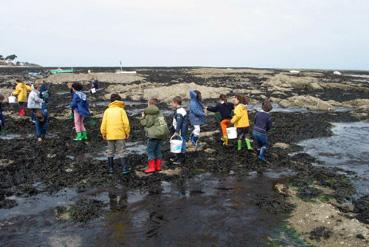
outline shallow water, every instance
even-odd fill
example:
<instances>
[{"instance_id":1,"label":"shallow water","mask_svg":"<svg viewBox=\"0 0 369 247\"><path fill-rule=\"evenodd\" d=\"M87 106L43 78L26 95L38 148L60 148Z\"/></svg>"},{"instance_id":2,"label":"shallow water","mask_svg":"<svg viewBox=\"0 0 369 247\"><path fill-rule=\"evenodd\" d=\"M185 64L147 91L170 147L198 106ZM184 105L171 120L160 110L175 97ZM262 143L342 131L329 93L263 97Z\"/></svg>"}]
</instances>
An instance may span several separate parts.
<instances>
[{"instance_id":1,"label":"shallow water","mask_svg":"<svg viewBox=\"0 0 369 247\"><path fill-rule=\"evenodd\" d=\"M337 167L347 171L353 172L357 175L350 175L358 191L358 195L369 195L369 123L363 122L356 122L354 123L335 123L332 129L333 132L333 136L326 138L320 138L308 140L299 143L299 145L303 146L305 152L317 158L324 163L325 166L332 167Z\"/></svg>"},{"instance_id":2,"label":"shallow water","mask_svg":"<svg viewBox=\"0 0 369 247\"><path fill-rule=\"evenodd\" d=\"M308 108L298 107L290 107L286 108L281 106L278 104L273 104L273 110L270 112L289 113L304 113L313 112L315 112L307 109ZM251 111L255 110L257 111L261 111L262 107L261 108L261 104L251 105L252 104L248 105L248 109ZM350 108L342 107L339 107L335 108L334 112L349 112L353 110Z\"/></svg>"},{"instance_id":3,"label":"shallow water","mask_svg":"<svg viewBox=\"0 0 369 247\"><path fill-rule=\"evenodd\" d=\"M252 175L248 177L239 178L234 176L224 177L217 177L209 173L202 174L179 184L158 180L148 191L128 190L120 186L96 189L79 194L73 189L64 190L53 195L41 194L32 198L16 198L19 205L11 209L4 209L0 211L0 241L11 246L18 246L25 244L32 246L46 245L51 246L117 246L134 244L134 246L176 246L180 245L203 246L225 246L229 245L244 246L266 246L269 238L278 239L284 222L281 216L272 215L256 206L258 195L274 194L273 183L276 179L290 174L289 170L270 170L263 176ZM90 197L104 202L106 206L104 215L85 224L74 223L70 221L59 221L55 218L53 207L60 205L69 205L81 197Z\"/></svg>"}]
</instances>

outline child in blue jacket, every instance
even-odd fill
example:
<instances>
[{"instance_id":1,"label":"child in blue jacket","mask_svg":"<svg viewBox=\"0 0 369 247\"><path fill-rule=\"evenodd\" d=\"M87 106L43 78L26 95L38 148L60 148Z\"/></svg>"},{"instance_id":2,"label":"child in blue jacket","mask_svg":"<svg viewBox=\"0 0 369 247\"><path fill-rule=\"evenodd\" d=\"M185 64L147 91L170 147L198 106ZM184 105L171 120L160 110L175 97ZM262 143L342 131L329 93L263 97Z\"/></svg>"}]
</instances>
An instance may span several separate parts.
<instances>
[{"instance_id":1,"label":"child in blue jacket","mask_svg":"<svg viewBox=\"0 0 369 247\"><path fill-rule=\"evenodd\" d=\"M40 142L45 138L46 132L48 128L48 111L46 107L37 110L35 114L35 124L37 140Z\"/></svg>"},{"instance_id":2,"label":"child in blue jacket","mask_svg":"<svg viewBox=\"0 0 369 247\"><path fill-rule=\"evenodd\" d=\"M74 122L76 133L76 138L73 140L80 141L87 140L87 133L86 129L84 125L84 118L89 116L90 115L88 102L87 103L87 98L86 94L82 92L83 86L79 83L73 83L72 87L73 93L72 101L71 104L71 108L74 114Z\"/></svg>"},{"instance_id":3,"label":"child in blue jacket","mask_svg":"<svg viewBox=\"0 0 369 247\"><path fill-rule=\"evenodd\" d=\"M253 133L253 136L258 146L257 150L258 152L258 156L259 160L264 161L265 161L265 155L268 145L268 141L267 132L271 129L272 125L272 119L269 113L272 109L272 106L270 101L269 100L265 100L262 105L262 111L258 112L257 113L255 117Z\"/></svg>"},{"instance_id":4,"label":"child in blue jacket","mask_svg":"<svg viewBox=\"0 0 369 247\"><path fill-rule=\"evenodd\" d=\"M202 102L201 92L200 92L196 90L191 90L190 93L189 115L189 119L191 124L194 128L193 132L191 134L191 138L190 138L193 145L197 146L197 145L201 130L201 125L205 124L205 116L206 118L205 108L202 103L201 100Z\"/></svg>"}]
</instances>

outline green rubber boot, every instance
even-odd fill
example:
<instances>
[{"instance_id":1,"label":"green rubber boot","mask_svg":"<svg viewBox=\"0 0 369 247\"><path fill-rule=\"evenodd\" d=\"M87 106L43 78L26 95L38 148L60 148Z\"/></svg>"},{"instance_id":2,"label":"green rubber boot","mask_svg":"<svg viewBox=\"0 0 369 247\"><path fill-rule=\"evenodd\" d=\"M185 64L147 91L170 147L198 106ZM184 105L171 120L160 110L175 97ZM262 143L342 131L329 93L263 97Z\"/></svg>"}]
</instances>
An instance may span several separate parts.
<instances>
[{"instance_id":1,"label":"green rubber boot","mask_svg":"<svg viewBox=\"0 0 369 247\"><path fill-rule=\"evenodd\" d=\"M245 142L248 150L250 151L253 150L251 143L251 140L247 138L246 138Z\"/></svg>"},{"instance_id":2,"label":"green rubber boot","mask_svg":"<svg viewBox=\"0 0 369 247\"><path fill-rule=\"evenodd\" d=\"M87 140L88 139L87 134L87 132L86 131L82 131L81 134L81 139L83 140Z\"/></svg>"},{"instance_id":3,"label":"green rubber boot","mask_svg":"<svg viewBox=\"0 0 369 247\"><path fill-rule=\"evenodd\" d=\"M83 140L82 137L82 132L77 132L76 137L74 140L77 141L82 141Z\"/></svg>"},{"instance_id":4,"label":"green rubber boot","mask_svg":"<svg viewBox=\"0 0 369 247\"><path fill-rule=\"evenodd\" d=\"M240 151L242 150L242 140L238 140L237 143L237 150Z\"/></svg>"}]
</instances>

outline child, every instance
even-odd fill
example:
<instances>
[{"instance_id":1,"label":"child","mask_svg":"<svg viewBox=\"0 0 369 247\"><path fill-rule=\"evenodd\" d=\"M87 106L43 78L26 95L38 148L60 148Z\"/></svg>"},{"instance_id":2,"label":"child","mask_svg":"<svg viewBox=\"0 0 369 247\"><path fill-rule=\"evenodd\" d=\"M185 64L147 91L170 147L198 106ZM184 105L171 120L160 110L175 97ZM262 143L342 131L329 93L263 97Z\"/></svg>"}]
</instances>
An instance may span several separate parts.
<instances>
[{"instance_id":1,"label":"child","mask_svg":"<svg viewBox=\"0 0 369 247\"><path fill-rule=\"evenodd\" d=\"M44 101L42 105L42 108L47 108L49 97L50 95L49 90L44 81L42 80L40 80L40 85L41 85L39 89L40 94L40 98Z\"/></svg>"},{"instance_id":2,"label":"child","mask_svg":"<svg viewBox=\"0 0 369 247\"><path fill-rule=\"evenodd\" d=\"M4 129L5 123L5 121L2 110L2 103L4 99L4 97L0 92L0 133L3 127Z\"/></svg>"},{"instance_id":3,"label":"child","mask_svg":"<svg viewBox=\"0 0 369 247\"><path fill-rule=\"evenodd\" d=\"M39 142L41 142L45 137L48 126L48 112L46 108L42 108L44 109L40 109L35 112L35 117L36 121L35 123L36 131L36 135Z\"/></svg>"},{"instance_id":4,"label":"child","mask_svg":"<svg viewBox=\"0 0 369 247\"><path fill-rule=\"evenodd\" d=\"M271 117L269 113L272 109L272 107L271 103L268 99L263 102L262 107L262 111L258 112L255 117L253 133L254 138L256 141L258 145L258 156L259 160L264 161L265 161L265 155L268 145L268 143L267 132L271 129L272 125L272 121Z\"/></svg>"},{"instance_id":5,"label":"child","mask_svg":"<svg viewBox=\"0 0 369 247\"><path fill-rule=\"evenodd\" d=\"M201 94L199 91L195 90L191 90L190 93L189 115L189 119L191 124L194 128L193 132L191 134L191 141L194 146L197 146L198 141L200 134L200 126L204 124L205 124L205 120L206 114L204 110L205 109L201 102L202 100Z\"/></svg>"},{"instance_id":6,"label":"child","mask_svg":"<svg viewBox=\"0 0 369 247\"><path fill-rule=\"evenodd\" d=\"M42 108L42 105L44 101L40 98L40 94L39 89L41 85L38 83L34 84L34 85L32 90L28 97L27 108L31 110L32 118L32 122L36 123L36 119L35 114L37 110Z\"/></svg>"},{"instance_id":7,"label":"child","mask_svg":"<svg viewBox=\"0 0 369 247\"><path fill-rule=\"evenodd\" d=\"M98 88L99 88L98 83L99 82L95 79L94 79L90 81L91 86L90 93L92 94L96 93Z\"/></svg>"},{"instance_id":8,"label":"child","mask_svg":"<svg viewBox=\"0 0 369 247\"><path fill-rule=\"evenodd\" d=\"M231 103L227 103L227 99L226 95L222 94L221 94L219 98L219 103L214 107L208 107L207 110L211 112L215 112L220 114L220 129L221 127L223 145L228 145L228 142L227 129L231 123L232 116L232 112L234 109L234 105Z\"/></svg>"},{"instance_id":9,"label":"child","mask_svg":"<svg viewBox=\"0 0 369 247\"><path fill-rule=\"evenodd\" d=\"M80 141L87 140L87 132L84 125L84 118L89 116L90 114L86 94L82 92L83 86L79 83L73 83L72 85L73 95L71 105L71 109L73 110L74 116L74 122L76 133L76 138L73 140Z\"/></svg>"},{"instance_id":10,"label":"child","mask_svg":"<svg viewBox=\"0 0 369 247\"><path fill-rule=\"evenodd\" d=\"M172 106L175 110L173 118L172 127L174 130L174 134L177 135L181 136L182 140L183 140L181 153L180 154L176 154L175 158L170 160L176 165L179 165L185 162L186 143L187 141L188 121L189 123L187 111L182 106L182 98L179 96L177 96L172 99Z\"/></svg>"},{"instance_id":11,"label":"child","mask_svg":"<svg viewBox=\"0 0 369 247\"><path fill-rule=\"evenodd\" d=\"M12 93L12 95L17 96L18 104L19 106L18 115L24 117L26 114L27 98L28 94L32 89L32 88L19 79L16 80L17 84L15 89Z\"/></svg>"},{"instance_id":12,"label":"child","mask_svg":"<svg viewBox=\"0 0 369 247\"><path fill-rule=\"evenodd\" d=\"M168 139L169 131L164 117L157 106L158 102L157 98L153 98L148 101L148 106L142 114L142 117L140 121L141 125L145 128L145 135L149 138L147 146L148 168L143 172L150 173L161 170L162 155L161 150L162 140Z\"/></svg>"},{"instance_id":13,"label":"child","mask_svg":"<svg viewBox=\"0 0 369 247\"><path fill-rule=\"evenodd\" d=\"M252 150L251 143L250 139L248 139L249 127L250 126L249 121L248 113L246 103L247 105L247 98L243 96L238 95L234 97L234 103L235 107L233 119L232 117L231 122L237 129L237 134L238 138L237 143L237 149L239 152L242 148L242 143L244 139L245 142L248 150Z\"/></svg>"},{"instance_id":14,"label":"child","mask_svg":"<svg viewBox=\"0 0 369 247\"><path fill-rule=\"evenodd\" d=\"M108 162L108 170L109 174L113 174L114 164L114 155L118 158L120 163L122 167L122 171L124 175L129 173L129 169L126 158L124 153L125 149L125 140L129 138L130 132L130 124L125 110L124 109L125 104L121 99L120 95L116 94L112 94L108 108L104 113L100 129L103 139L107 140L108 148L107 152Z\"/></svg>"}]
</instances>

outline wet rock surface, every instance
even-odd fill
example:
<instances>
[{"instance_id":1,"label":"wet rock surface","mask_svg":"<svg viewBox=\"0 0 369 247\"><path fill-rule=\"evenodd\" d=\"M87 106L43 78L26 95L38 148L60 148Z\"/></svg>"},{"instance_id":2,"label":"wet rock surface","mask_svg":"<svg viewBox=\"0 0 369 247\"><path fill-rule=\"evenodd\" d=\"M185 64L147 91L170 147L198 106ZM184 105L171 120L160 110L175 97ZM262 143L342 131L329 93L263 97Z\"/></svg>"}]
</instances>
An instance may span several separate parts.
<instances>
[{"instance_id":1,"label":"wet rock surface","mask_svg":"<svg viewBox=\"0 0 369 247\"><path fill-rule=\"evenodd\" d=\"M169 163L170 155L168 142L163 147L165 162L163 172L146 176L141 175L146 163L146 156L136 152L129 153L128 160L133 172L128 176L123 176L118 173L111 177L107 173L104 155L105 143L100 137L99 130L101 115L105 108L107 95L114 91L118 91L132 102L125 107L130 117L133 132L131 141L136 146L145 144L144 135L137 118L146 105L143 99L160 93L160 87L173 87L179 93L187 94L187 88L175 86L181 83L191 83L211 89L205 99L205 105L215 104L215 95L225 88L228 95L243 92L256 102L274 93L281 100L287 100L304 90L304 95L326 101L344 102L355 99L354 95L364 98L353 86L347 86L347 80L356 81L350 77L335 77L322 72L304 72L296 77L277 70L262 71L247 69L240 71L235 70L197 69L182 68L184 69L138 69L138 81L121 79L114 75L114 81L102 81L103 90L94 95L90 95L89 99L93 116L86 120L86 126L89 132L89 142L77 143L72 141L74 133L72 120L68 119L69 114L68 105L70 97L63 78L49 78L51 93L49 135L43 143L37 143L34 138L34 127L28 118L19 118L15 116L15 106L5 104L3 108L7 119L5 131L0 139L0 174L0 208L6 210L17 206L17 200L13 197L31 198L44 193L53 195L65 188L75 188L79 195L94 188L122 186L128 191L137 190L149 194L149 199L139 206L139 210L117 198L131 198L125 193L108 191L111 204L97 198L85 198L73 200L70 205L58 209L57 215L63 215L67 222L81 222L88 227L92 222L107 218L106 212L132 210L136 213L132 221L139 225L143 218L150 218L151 226L141 236L147 236L147 241L141 241L142 245L154 244L162 238L166 239L167 243L176 244L173 239L164 237L162 230L158 225L174 229L172 233L177 233L172 219L177 219L175 212L170 210L173 205L189 215L196 211L196 206L211 209L200 211L205 215L203 220L211 222L217 214L210 217L212 210L220 215L221 209L228 207L227 202L213 197L225 195L229 200L235 199L230 207L231 216L236 218L239 214L246 219L252 212L243 212L242 208L250 207L257 212L256 220L265 220L264 214L273 215L271 224L275 227L281 226L285 217L295 210L295 205L288 201L287 197L272 189L275 180L266 179L265 185L248 191L249 178L255 170L263 179L268 169L288 168L295 173L286 176L283 182L297 187L297 196L307 201L322 197L326 193L312 185L316 184L334 190L330 196L340 203L351 201L356 191L350 180L340 170L315 166L321 162L306 153L301 153L301 147L294 145L302 140L332 136L332 122L353 122L366 119L365 115L360 115L349 112L329 112L327 107L316 112L272 112L274 126L269 135L271 144L267 156L268 163L259 162L254 152L237 152L232 141L229 147L221 146L219 132L212 132L219 128L215 118L210 115L201 131L209 133L200 138L202 150L188 152L186 163L178 168ZM205 172L225 180L232 179L243 181L245 188L234 181L231 185L210 186L216 193L200 187L188 188L200 181L206 184ZM8 69L0 72L0 91L11 89L10 81L19 76L26 75L27 71ZM368 207L366 199L355 202L355 211L362 222L368 223ZM248 241L236 233L231 233L223 240L210 234L208 243L219 244L231 243L232 237L242 241ZM316 229L310 233L314 240L325 239L327 232ZM178 186L175 193L166 193L166 182ZM119 228L125 220L116 215L110 220ZM223 224L242 230L242 225L234 220ZM344 89L333 85L326 91L324 84L333 82L344 85ZM298 106L306 108L314 104L305 101ZM159 208L164 204L168 212L158 214ZM256 240L260 235L252 235L254 230L250 229L250 239ZM10 241L13 235L6 233L1 238ZM261 232L265 231L264 235L270 235L273 231L262 227ZM160 107L164 110L172 112L167 104L163 103ZM81 79L85 84L90 77L82 75ZM184 196L178 201L174 200L182 191ZM360 82L360 87L368 88L369 84ZM148 85L153 88L152 92L141 86ZM237 194L237 188L241 188L238 197L234 199L233 195ZM250 119L254 118L255 111L250 111ZM180 204L185 198L191 202ZM186 224L185 218L180 218L180 222ZM169 96L165 94L162 98L167 101ZM173 203L168 205L163 197ZM245 202L241 199L246 197L251 199ZM132 232L137 227L132 222ZM203 234L207 229L197 229ZM214 202L215 208L210 207L210 202ZM218 225L219 232L225 229ZM183 235L182 243L186 243L186 239ZM365 112L365 108L360 106L360 110ZM166 115L169 123L171 115ZM133 234L132 240L139 238ZM125 239L118 243L127 243ZM13 134L19 135L15 139ZM305 75L309 78L300 78ZM42 183L41 187L36 183ZM186 185L190 181L191 185Z\"/></svg>"}]
</instances>

